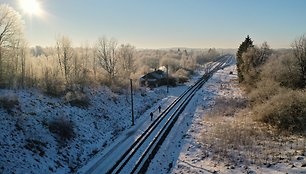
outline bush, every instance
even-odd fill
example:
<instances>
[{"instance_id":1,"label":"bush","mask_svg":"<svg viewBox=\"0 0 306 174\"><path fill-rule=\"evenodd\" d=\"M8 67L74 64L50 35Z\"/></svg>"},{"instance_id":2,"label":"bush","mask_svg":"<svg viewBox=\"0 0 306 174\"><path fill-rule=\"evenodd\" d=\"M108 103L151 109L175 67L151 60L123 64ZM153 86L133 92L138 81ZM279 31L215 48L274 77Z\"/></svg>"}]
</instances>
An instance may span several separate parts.
<instances>
[{"instance_id":1,"label":"bush","mask_svg":"<svg viewBox=\"0 0 306 174\"><path fill-rule=\"evenodd\" d=\"M299 71L297 64L297 62L293 57L293 56L290 52L288 53L279 55L277 54L271 57L271 59L264 65L263 66L262 71L260 74L261 79L267 79L272 80L279 83L281 85L280 86L294 89L298 88L300 84Z\"/></svg>"},{"instance_id":2,"label":"bush","mask_svg":"<svg viewBox=\"0 0 306 174\"><path fill-rule=\"evenodd\" d=\"M215 99L215 103L214 107L210 113L208 114L212 115L227 116L234 116L236 112L247 107L247 100L243 98L233 98L219 97Z\"/></svg>"},{"instance_id":3,"label":"bush","mask_svg":"<svg viewBox=\"0 0 306 174\"><path fill-rule=\"evenodd\" d=\"M19 101L17 96L12 94L6 94L8 95L0 96L0 106L4 109L9 113L11 113L13 109L17 107L19 105Z\"/></svg>"},{"instance_id":4,"label":"bush","mask_svg":"<svg viewBox=\"0 0 306 174\"><path fill-rule=\"evenodd\" d=\"M56 69L54 72L47 68L46 67L44 74L44 76L42 80L42 88L45 94L56 97L62 96L63 95L65 90L64 79L60 77L59 73Z\"/></svg>"},{"instance_id":5,"label":"bush","mask_svg":"<svg viewBox=\"0 0 306 174\"><path fill-rule=\"evenodd\" d=\"M112 91L113 92L119 94L123 94L127 89L130 90L130 80L126 78L127 79L121 78L118 77L118 78L114 80L112 84L111 83L110 87ZM133 86L135 86L135 82L133 82Z\"/></svg>"},{"instance_id":6,"label":"bush","mask_svg":"<svg viewBox=\"0 0 306 174\"><path fill-rule=\"evenodd\" d=\"M281 130L288 130L294 132L301 132L305 131L306 125L306 96L305 92L289 90L285 92L277 95L273 97L265 103L258 106L255 110L259 119L265 122L275 126Z\"/></svg>"},{"instance_id":7,"label":"bush","mask_svg":"<svg viewBox=\"0 0 306 174\"><path fill-rule=\"evenodd\" d=\"M158 84L158 86L167 85L168 84L170 86L175 87L176 85L176 79L172 77L167 78L169 79L165 78L161 79Z\"/></svg>"},{"instance_id":8,"label":"bush","mask_svg":"<svg viewBox=\"0 0 306 174\"><path fill-rule=\"evenodd\" d=\"M250 100L253 104L263 103L265 102L275 95L279 94L286 89L280 87L279 83L272 80L265 79L267 80L263 80L259 81L256 85L256 88L251 88L248 94L248 96Z\"/></svg>"},{"instance_id":9,"label":"bush","mask_svg":"<svg viewBox=\"0 0 306 174\"><path fill-rule=\"evenodd\" d=\"M78 91L74 91L72 92L68 92L65 96L64 98L66 102L70 103L71 106L73 106L81 108L86 108L90 106L90 101L89 97L84 94L84 93Z\"/></svg>"},{"instance_id":10,"label":"bush","mask_svg":"<svg viewBox=\"0 0 306 174\"><path fill-rule=\"evenodd\" d=\"M287 132L281 133L270 126L254 121L252 117L252 113L247 110L245 110L232 117L212 117L217 115L205 117L205 125L208 125L202 130L201 141L202 152L211 159L219 162L222 161L229 165L238 166L254 164L261 165L267 165L281 163L288 160L290 161L297 154L304 154L305 137L297 136L292 135L288 136Z\"/></svg>"},{"instance_id":11,"label":"bush","mask_svg":"<svg viewBox=\"0 0 306 174\"><path fill-rule=\"evenodd\" d=\"M50 131L51 132L57 135L60 140L69 140L74 138L75 136L74 128L75 126L73 122L66 119L66 118L63 117L59 117L49 122L48 127Z\"/></svg>"},{"instance_id":12,"label":"bush","mask_svg":"<svg viewBox=\"0 0 306 174\"><path fill-rule=\"evenodd\" d=\"M43 150L47 147L47 143L37 140L31 139L26 139L26 144L23 146L27 149L33 152L34 153L36 153L39 154L42 158L45 154L45 150Z\"/></svg>"},{"instance_id":13,"label":"bush","mask_svg":"<svg viewBox=\"0 0 306 174\"><path fill-rule=\"evenodd\" d=\"M180 70L179 68L178 72L177 70L173 76L177 78L179 83L183 83L187 82L189 78L192 73L191 71L187 71L187 70L181 68Z\"/></svg>"},{"instance_id":14,"label":"bush","mask_svg":"<svg viewBox=\"0 0 306 174\"><path fill-rule=\"evenodd\" d=\"M208 117L205 117L205 125L210 125L205 129L203 130L201 138L203 145L203 151L207 153L207 155L212 157L212 159L220 160L230 164L237 165L245 164L246 165L253 161L257 163L264 159L265 153L265 147L259 145L260 142L264 142L268 137L270 132L265 130L262 126L252 120L252 118L247 116L247 112L241 112L233 117L223 117L219 115L215 115L214 113Z\"/></svg>"}]
</instances>

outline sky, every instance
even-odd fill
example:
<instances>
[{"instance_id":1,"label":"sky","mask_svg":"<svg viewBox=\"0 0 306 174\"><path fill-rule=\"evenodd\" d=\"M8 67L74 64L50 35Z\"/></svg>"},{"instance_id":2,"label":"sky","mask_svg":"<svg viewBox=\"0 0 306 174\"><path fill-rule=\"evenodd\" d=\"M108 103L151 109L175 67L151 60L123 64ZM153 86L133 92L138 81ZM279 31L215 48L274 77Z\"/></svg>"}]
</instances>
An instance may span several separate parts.
<instances>
[{"instance_id":1,"label":"sky","mask_svg":"<svg viewBox=\"0 0 306 174\"><path fill-rule=\"evenodd\" d=\"M259 45L266 41L272 48L289 48L292 42L299 37L306 33L306 0L38 0L42 11L39 15L26 13L20 5L20 0L0 0L0 4L8 4L21 14L25 24L25 36L30 46L53 46L59 36L67 36L72 40L73 46L80 46L86 44L94 44L101 37L115 38L120 43L129 43L139 48L148 48L152 49L180 47L197 48L238 48L241 43L247 35L250 35L255 45Z\"/></svg>"}]
</instances>

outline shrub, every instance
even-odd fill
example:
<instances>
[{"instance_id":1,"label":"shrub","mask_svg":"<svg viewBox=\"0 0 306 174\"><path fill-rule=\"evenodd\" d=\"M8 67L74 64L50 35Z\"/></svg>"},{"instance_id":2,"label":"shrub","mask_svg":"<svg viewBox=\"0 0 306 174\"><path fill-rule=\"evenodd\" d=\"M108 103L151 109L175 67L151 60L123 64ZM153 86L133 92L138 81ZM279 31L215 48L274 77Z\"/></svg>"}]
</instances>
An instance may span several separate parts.
<instances>
[{"instance_id":1,"label":"shrub","mask_svg":"<svg viewBox=\"0 0 306 174\"><path fill-rule=\"evenodd\" d=\"M213 115L205 118L205 124L212 125L207 128L202 134L202 140L204 151L205 152L218 160L224 161L231 164L237 165L241 165L241 163L246 165L253 161L258 161L263 157L258 155L258 149L260 152L264 152L262 147L257 146L259 141L265 141L266 135L262 135L267 131L263 131L261 127L256 124L250 117L245 117L244 115L233 117L221 117L217 115Z\"/></svg>"},{"instance_id":2,"label":"shrub","mask_svg":"<svg viewBox=\"0 0 306 174\"><path fill-rule=\"evenodd\" d=\"M31 139L26 139L26 144L23 146L27 149L33 152L34 153L36 153L39 154L42 158L45 154L45 150L43 150L47 147L47 143L37 140Z\"/></svg>"},{"instance_id":3,"label":"shrub","mask_svg":"<svg viewBox=\"0 0 306 174\"><path fill-rule=\"evenodd\" d=\"M189 78L192 73L191 71L187 71L187 70L181 68L180 70L179 68L178 72L177 70L173 76L177 78L179 83L183 83L187 82Z\"/></svg>"},{"instance_id":4,"label":"shrub","mask_svg":"<svg viewBox=\"0 0 306 174\"><path fill-rule=\"evenodd\" d=\"M126 89L130 89L130 80L128 79L121 78L117 78L117 80L116 78L110 86L110 87L112 91L113 92L118 94L122 94L124 93ZM133 83L133 87L135 85L134 81Z\"/></svg>"},{"instance_id":5,"label":"shrub","mask_svg":"<svg viewBox=\"0 0 306 174\"><path fill-rule=\"evenodd\" d=\"M59 136L60 140L69 140L74 138L75 136L74 128L75 126L73 122L66 119L67 118L62 117L58 117L53 120L49 122L48 127L50 131L58 136Z\"/></svg>"},{"instance_id":6,"label":"shrub","mask_svg":"<svg viewBox=\"0 0 306 174\"><path fill-rule=\"evenodd\" d=\"M176 79L172 77L167 78L169 79L165 78L161 79L159 82L158 86L167 85L168 84L170 86L175 87L176 85Z\"/></svg>"},{"instance_id":7,"label":"shrub","mask_svg":"<svg viewBox=\"0 0 306 174\"><path fill-rule=\"evenodd\" d=\"M285 132L283 134L270 126L254 121L251 115L253 114L247 110L245 110L232 117L205 117L205 125L207 125L203 131L201 137L201 145L203 153L208 156L213 160L222 161L229 165L237 166L254 164L261 165L268 165L285 161L290 160L297 154L304 154L305 137L290 135Z\"/></svg>"},{"instance_id":8,"label":"shrub","mask_svg":"<svg viewBox=\"0 0 306 174\"><path fill-rule=\"evenodd\" d=\"M46 68L44 72L44 76L42 80L42 88L45 94L56 97L58 97L64 94L65 89L64 80L62 77L60 77L59 73L56 69L54 72L52 71L48 68Z\"/></svg>"},{"instance_id":9,"label":"shrub","mask_svg":"<svg viewBox=\"0 0 306 174\"><path fill-rule=\"evenodd\" d=\"M280 87L279 83L275 82L276 81L265 79L267 80L263 80L259 81L256 85L256 88L253 88L249 91L248 96L250 100L253 104L263 103L265 102L275 95L279 94L280 93L285 89Z\"/></svg>"},{"instance_id":10,"label":"shrub","mask_svg":"<svg viewBox=\"0 0 306 174\"><path fill-rule=\"evenodd\" d=\"M265 122L275 126L281 130L288 130L294 132L300 132L305 131L306 125L306 96L305 92L288 90L285 92L277 95L273 97L267 102L263 104L258 106L255 110L259 119Z\"/></svg>"},{"instance_id":11,"label":"shrub","mask_svg":"<svg viewBox=\"0 0 306 174\"><path fill-rule=\"evenodd\" d=\"M19 101L17 96L13 94L6 94L8 95L0 96L0 106L5 109L8 113L11 113L13 109L17 107L19 105Z\"/></svg>"},{"instance_id":12,"label":"shrub","mask_svg":"<svg viewBox=\"0 0 306 174\"><path fill-rule=\"evenodd\" d=\"M281 87L286 87L294 89L298 88L300 84L299 71L297 64L297 62L293 57L293 56L290 52L288 53L279 55L277 54L272 56L270 60L264 65L260 74L261 79L267 79L272 80L279 83Z\"/></svg>"},{"instance_id":13,"label":"shrub","mask_svg":"<svg viewBox=\"0 0 306 174\"><path fill-rule=\"evenodd\" d=\"M68 92L65 96L64 98L66 102L70 103L71 106L73 106L81 108L86 108L90 106L90 101L89 97L84 94L84 93L78 91L74 91L72 92Z\"/></svg>"},{"instance_id":14,"label":"shrub","mask_svg":"<svg viewBox=\"0 0 306 174\"><path fill-rule=\"evenodd\" d=\"M234 116L237 111L247 107L247 100L243 98L233 98L219 97L215 99L215 105L210 114L211 115L228 116Z\"/></svg>"}]
</instances>

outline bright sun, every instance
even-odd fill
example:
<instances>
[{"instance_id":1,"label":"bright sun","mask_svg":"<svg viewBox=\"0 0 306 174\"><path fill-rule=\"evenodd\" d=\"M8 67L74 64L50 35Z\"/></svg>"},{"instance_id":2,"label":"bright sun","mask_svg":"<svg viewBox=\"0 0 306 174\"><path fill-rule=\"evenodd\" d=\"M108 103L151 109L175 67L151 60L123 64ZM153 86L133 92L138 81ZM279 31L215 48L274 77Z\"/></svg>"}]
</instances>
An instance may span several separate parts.
<instances>
[{"instance_id":1,"label":"bright sun","mask_svg":"<svg viewBox=\"0 0 306 174\"><path fill-rule=\"evenodd\" d=\"M33 15L39 15L37 16L41 15L42 10L41 9L39 2L36 0L19 0L20 7L21 7L26 14Z\"/></svg>"}]
</instances>

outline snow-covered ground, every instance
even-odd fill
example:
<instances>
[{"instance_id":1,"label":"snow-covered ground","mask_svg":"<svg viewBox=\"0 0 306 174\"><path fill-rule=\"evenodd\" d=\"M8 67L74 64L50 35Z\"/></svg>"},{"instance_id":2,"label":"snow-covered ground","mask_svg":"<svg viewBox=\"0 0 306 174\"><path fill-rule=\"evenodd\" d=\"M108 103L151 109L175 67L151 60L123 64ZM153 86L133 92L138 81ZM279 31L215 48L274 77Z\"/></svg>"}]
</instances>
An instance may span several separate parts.
<instances>
[{"instance_id":1,"label":"snow-covered ground","mask_svg":"<svg viewBox=\"0 0 306 174\"><path fill-rule=\"evenodd\" d=\"M148 125L149 118L149 113L152 112L156 115L158 114L158 106L162 106L162 110L168 105L201 76L201 72L193 76L189 83L169 88L169 92L167 95L165 86L153 90L142 88L135 92L134 98L135 128L131 128L131 106L129 94L123 94L119 95L114 93L106 87L89 88L85 90L85 95L89 97L90 104L88 108L71 106L64 97L56 98L48 96L36 90L0 90L0 169L0 173L73 173L85 166L93 162L110 149L127 133L133 129ZM51 132L49 128L49 124L54 121L60 121L66 120L73 125L75 134L74 138L63 142L59 139L57 135ZM7 111L1 104L2 99L6 100L10 99L18 101L17 105L13 106L12 111Z\"/></svg>"},{"instance_id":2,"label":"snow-covered ground","mask_svg":"<svg viewBox=\"0 0 306 174\"><path fill-rule=\"evenodd\" d=\"M203 132L209 127L214 126L207 124L204 120L204 118L214 105L215 99L219 97L232 98L242 98L242 92L238 86L236 71L236 66L232 65L217 72L196 94L184 111L161 147L149 167L147 173L153 174L178 173L184 174L189 173L259 173L271 173L275 174L286 173L306 173L306 167L301 167L305 161L303 156L298 161L296 157L290 161L283 163L274 164L270 166L260 166L253 164L246 166L232 166L222 160L214 159L213 151L203 148ZM233 71L233 75L229 73Z\"/></svg>"},{"instance_id":3,"label":"snow-covered ground","mask_svg":"<svg viewBox=\"0 0 306 174\"><path fill-rule=\"evenodd\" d=\"M115 94L105 87L93 88L84 91L90 100L90 106L86 108L72 106L63 98L55 98L49 97L35 90L0 90L0 99L5 100L9 99L18 100L19 104L15 105L9 112L0 105L0 173L67 173L76 171L81 166L85 165L89 160L100 151L109 146L123 131L131 126L131 107L129 95L119 95ZM136 92L134 97L136 124L144 116L146 111L158 103L164 98L166 93L164 89L157 89L153 90L143 89ZM73 139L65 141L61 141L58 136L50 131L49 126L53 120L66 120L74 126L75 135Z\"/></svg>"},{"instance_id":4,"label":"snow-covered ground","mask_svg":"<svg viewBox=\"0 0 306 174\"><path fill-rule=\"evenodd\" d=\"M131 125L130 99L128 94L117 95L105 87L87 89L85 93L89 97L91 105L87 108L74 107L66 103L64 98L55 98L49 97L35 90L0 90L0 99L4 97L18 99L19 103L10 113L0 106L0 173L73 173L82 168L87 169L114 146L132 130ZM176 124L152 162L147 173L157 174L172 173L246 173L252 171L256 173L303 173L306 169L299 166L304 161L300 159L293 169L291 164L278 164L269 168L257 166L248 166L248 168L238 167L231 168L226 164L211 158L203 150L201 139L202 132L209 126L203 120L208 111L214 106L215 99L221 96L233 98L238 98L243 95L237 84L235 64L217 72L196 94L179 118ZM145 89L136 92L134 99L136 120L134 129L147 125L150 112L158 113L159 104L164 108L169 104L205 72L201 71L184 85L169 89L169 94L166 94L166 87L161 87L153 90ZM47 124L59 118L65 118L74 125L75 137L71 140L64 142L58 141L57 135L51 132Z\"/></svg>"}]
</instances>

